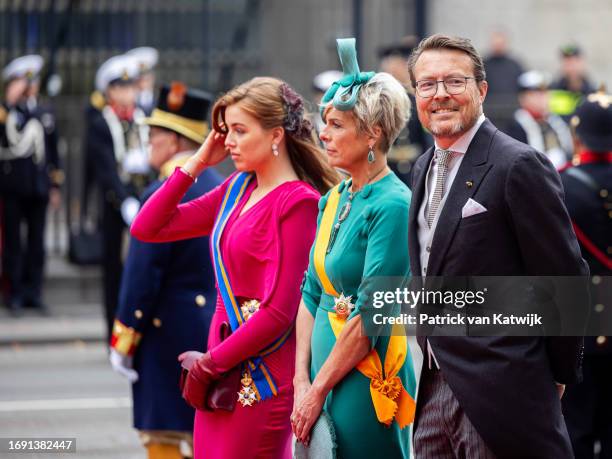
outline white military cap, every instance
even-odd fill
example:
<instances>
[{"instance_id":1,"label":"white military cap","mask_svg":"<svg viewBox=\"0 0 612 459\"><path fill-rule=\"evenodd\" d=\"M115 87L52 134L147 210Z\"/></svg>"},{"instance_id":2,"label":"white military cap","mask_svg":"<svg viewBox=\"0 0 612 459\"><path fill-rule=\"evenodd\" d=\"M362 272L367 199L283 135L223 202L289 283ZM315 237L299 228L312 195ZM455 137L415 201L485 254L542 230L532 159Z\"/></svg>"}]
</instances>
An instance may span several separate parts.
<instances>
[{"instance_id":1,"label":"white military cap","mask_svg":"<svg viewBox=\"0 0 612 459\"><path fill-rule=\"evenodd\" d=\"M531 70L523 73L519 76L517 81L519 90L543 90L547 89L550 83L550 77L546 73L535 70Z\"/></svg>"},{"instance_id":2,"label":"white military cap","mask_svg":"<svg viewBox=\"0 0 612 459\"><path fill-rule=\"evenodd\" d=\"M336 70L330 70L319 73L315 76L313 80L313 86L315 90L322 92L326 92L333 83L337 81L343 77L343 72Z\"/></svg>"},{"instance_id":3,"label":"white military cap","mask_svg":"<svg viewBox=\"0 0 612 459\"><path fill-rule=\"evenodd\" d=\"M141 47L135 48L127 52L126 55L133 57L136 60L140 73L145 73L151 71L157 64L159 57L159 52L154 48L144 46L146 47Z\"/></svg>"},{"instance_id":4,"label":"white military cap","mask_svg":"<svg viewBox=\"0 0 612 459\"><path fill-rule=\"evenodd\" d=\"M25 55L17 58L10 62L4 69L2 75L4 82L14 78L25 77L32 79L38 76L44 64L43 58L39 55Z\"/></svg>"},{"instance_id":5,"label":"white military cap","mask_svg":"<svg viewBox=\"0 0 612 459\"><path fill-rule=\"evenodd\" d=\"M109 84L119 81L131 81L138 77L139 72L137 62L131 57L123 54L121 55L113 56L102 64L96 73L95 82L96 89L101 92L105 92Z\"/></svg>"}]
</instances>

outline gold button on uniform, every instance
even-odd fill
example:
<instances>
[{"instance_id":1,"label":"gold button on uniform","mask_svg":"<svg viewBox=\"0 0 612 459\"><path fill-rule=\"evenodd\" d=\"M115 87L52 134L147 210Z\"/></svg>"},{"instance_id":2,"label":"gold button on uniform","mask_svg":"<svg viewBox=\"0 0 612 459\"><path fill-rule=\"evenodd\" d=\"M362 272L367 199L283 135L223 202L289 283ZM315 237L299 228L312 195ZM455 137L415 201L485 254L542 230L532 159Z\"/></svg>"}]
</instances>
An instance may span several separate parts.
<instances>
[{"instance_id":1,"label":"gold button on uniform","mask_svg":"<svg viewBox=\"0 0 612 459\"><path fill-rule=\"evenodd\" d=\"M607 339L605 336L598 336L596 340L597 344L600 345L604 345L606 343Z\"/></svg>"},{"instance_id":2,"label":"gold button on uniform","mask_svg":"<svg viewBox=\"0 0 612 459\"><path fill-rule=\"evenodd\" d=\"M152 322L153 324L156 328L160 328L162 324L161 320L158 318L154 318Z\"/></svg>"},{"instance_id":3,"label":"gold button on uniform","mask_svg":"<svg viewBox=\"0 0 612 459\"><path fill-rule=\"evenodd\" d=\"M592 283L595 285L599 285L601 282L601 277L597 275L594 275L592 278Z\"/></svg>"},{"instance_id":4,"label":"gold button on uniform","mask_svg":"<svg viewBox=\"0 0 612 459\"><path fill-rule=\"evenodd\" d=\"M206 304L206 298L204 297L205 296L200 294L195 297L195 303L200 307L204 307Z\"/></svg>"},{"instance_id":5,"label":"gold button on uniform","mask_svg":"<svg viewBox=\"0 0 612 459\"><path fill-rule=\"evenodd\" d=\"M134 315L137 319L141 319L143 316L143 312L140 310L138 309L134 311Z\"/></svg>"},{"instance_id":6,"label":"gold button on uniform","mask_svg":"<svg viewBox=\"0 0 612 459\"><path fill-rule=\"evenodd\" d=\"M606 189L601 189L599 194L602 198L606 198L608 195L608 190Z\"/></svg>"},{"instance_id":7,"label":"gold button on uniform","mask_svg":"<svg viewBox=\"0 0 612 459\"><path fill-rule=\"evenodd\" d=\"M604 305L602 304L596 304L595 306L595 310L596 312L601 313L604 309Z\"/></svg>"}]
</instances>

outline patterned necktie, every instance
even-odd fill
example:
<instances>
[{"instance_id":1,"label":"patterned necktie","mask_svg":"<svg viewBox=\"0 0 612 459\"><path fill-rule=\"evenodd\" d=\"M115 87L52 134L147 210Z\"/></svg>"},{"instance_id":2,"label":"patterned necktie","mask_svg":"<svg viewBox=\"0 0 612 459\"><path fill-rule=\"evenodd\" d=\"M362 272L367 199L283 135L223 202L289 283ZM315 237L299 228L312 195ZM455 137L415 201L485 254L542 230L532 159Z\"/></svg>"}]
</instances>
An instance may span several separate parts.
<instances>
[{"instance_id":1,"label":"patterned necktie","mask_svg":"<svg viewBox=\"0 0 612 459\"><path fill-rule=\"evenodd\" d=\"M437 169L435 186L432 197L431 203L428 209L427 216L427 222L429 227L431 227L439 208L440 203L442 199L445 184L448 173L449 164L452 156L452 151L448 150L437 150L436 153Z\"/></svg>"}]
</instances>

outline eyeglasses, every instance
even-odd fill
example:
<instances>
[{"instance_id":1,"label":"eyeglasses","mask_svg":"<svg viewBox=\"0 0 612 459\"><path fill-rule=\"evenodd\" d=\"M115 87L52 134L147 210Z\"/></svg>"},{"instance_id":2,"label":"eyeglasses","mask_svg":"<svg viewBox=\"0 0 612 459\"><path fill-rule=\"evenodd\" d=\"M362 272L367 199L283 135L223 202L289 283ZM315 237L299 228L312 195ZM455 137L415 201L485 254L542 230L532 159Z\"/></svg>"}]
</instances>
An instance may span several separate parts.
<instances>
[{"instance_id":1,"label":"eyeglasses","mask_svg":"<svg viewBox=\"0 0 612 459\"><path fill-rule=\"evenodd\" d=\"M474 79L474 77L448 77L441 80L428 79L416 81L415 88L418 95L423 98L429 98L435 96L437 92L439 83L443 84L446 92L451 95L457 95L462 93L465 91L467 84L467 80Z\"/></svg>"}]
</instances>

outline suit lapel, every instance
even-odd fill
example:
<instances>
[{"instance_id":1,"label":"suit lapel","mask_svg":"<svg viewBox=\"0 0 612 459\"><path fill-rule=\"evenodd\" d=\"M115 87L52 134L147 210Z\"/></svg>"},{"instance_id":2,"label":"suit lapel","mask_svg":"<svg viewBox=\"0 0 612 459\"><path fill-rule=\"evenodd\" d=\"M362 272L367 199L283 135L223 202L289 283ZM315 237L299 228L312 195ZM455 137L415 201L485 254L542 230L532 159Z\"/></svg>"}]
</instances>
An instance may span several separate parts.
<instances>
[{"instance_id":1,"label":"suit lapel","mask_svg":"<svg viewBox=\"0 0 612 459\"><path fill-rule=\"evenodd\" d=\"M474 137L464 157L453 183L437 223L432 243L427 272L428 276L440 275L443 261L461 220L461 211L467 200L475 194L492 165L487 162L490 146L494 135L497 129L489 121L485 120ZM467 186L470 181L472 186Z\"/></svg>"},{"instance_id":2,"label":"suit lapel","mask_svg":"<svg viewBox=\"0 0 612 459\"><path fill-rule=\"evenodd\" d=\"M409 252L413 276L421 272L420 259L420 250L418 236L418 212L424 198L425 188L425 181L430 162L433 156L434 148L432 147L423 154L423 158L416 164L421 166L419 170L416 166L413 172L412 186L413 184L411 204L409 212Z\"/></svg>"}]
</instances>

